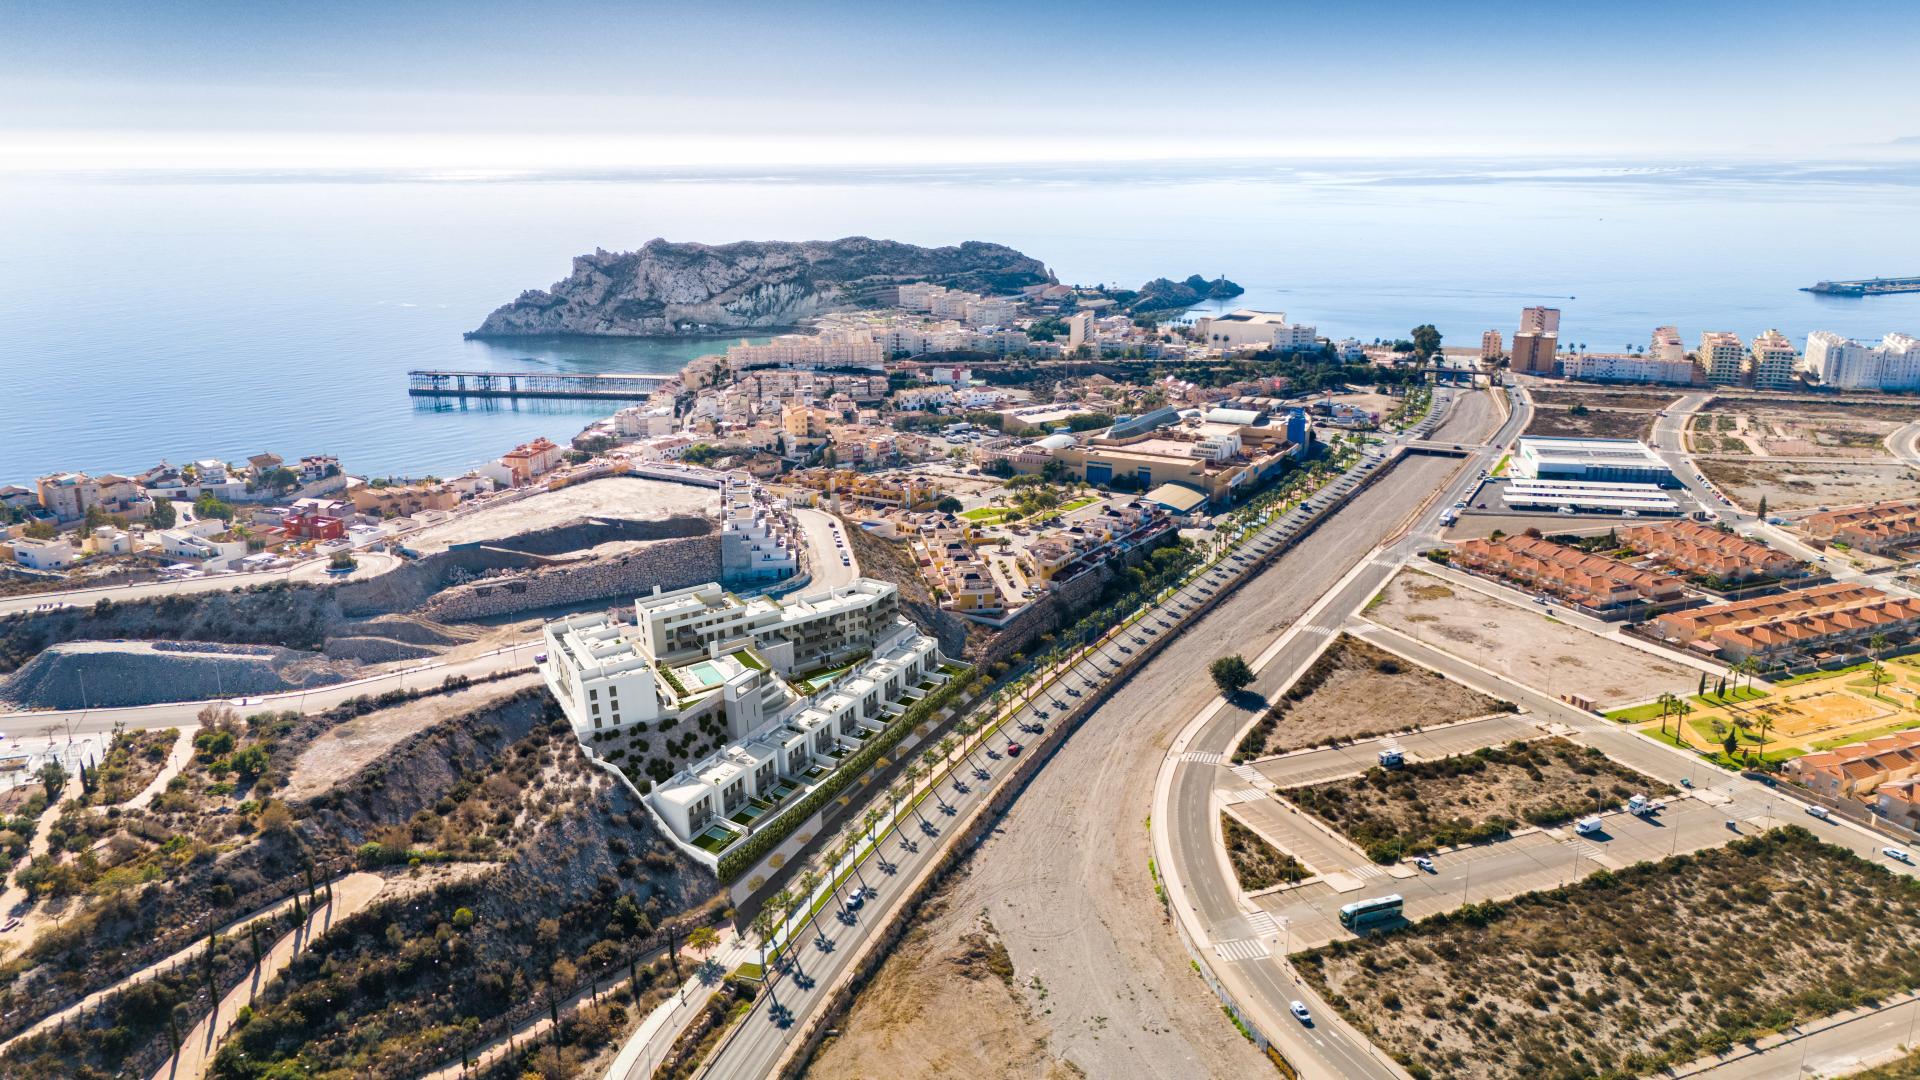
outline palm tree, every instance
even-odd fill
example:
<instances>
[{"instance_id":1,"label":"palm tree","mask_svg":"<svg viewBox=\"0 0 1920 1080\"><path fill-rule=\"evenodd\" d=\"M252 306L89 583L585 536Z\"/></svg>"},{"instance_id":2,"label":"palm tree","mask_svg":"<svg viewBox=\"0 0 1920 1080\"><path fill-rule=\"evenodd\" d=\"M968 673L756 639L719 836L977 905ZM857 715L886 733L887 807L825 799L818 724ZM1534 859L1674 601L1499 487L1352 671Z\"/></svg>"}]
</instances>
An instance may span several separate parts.
<instances>
[{"instance_id":1,"label":"palm tree","mask_svg":"<svg viewBox=\"0 0 1920 1080\"><path fill-rule=\"evenodd\" d=\"M814 921L815 915L814 894L821 881L821 875L809 868L798 876L798 895L795 901L797 906L804 909L807 923L814 931L817 936L823 937Z\"/></svg>"},{"instance_id":2,"label":"palm tree","mask_svg":"<svg viewBox=\"0 0 1920 1080\"><path fill-rule=\"evenodd\" d=\"M790 917L795 904L792 892L782 889L766 901L766 909L779 912L780 934L784 946L789 935Z\"/></svg>"},{"instance_id":3,"label":"palm tree","mask_svg":"<svg viewBox=\"0 0 1920 1080\"><path fill-rule=\"evenodd\" d=\"M1872 663L1871 676L1874 687L1874 697L1881 697L1879 688L1884 682L1890 681L1881 657L1888 644L1886 634L1877 632L1870 636L1868 644Z\"/></svg>"},{"instance_id":4,"label":"palm tree","mask_svg":"<svg viewBox=\"0 0 1920 1080\"><path fill-rule=\"evenodd\" d=\"M769 902L756 914L751 923L751 928L759 940L760 958L760 965L764 973L767 960L767 951L774 925L773 904Z\"/></svg>"}]
</instances>

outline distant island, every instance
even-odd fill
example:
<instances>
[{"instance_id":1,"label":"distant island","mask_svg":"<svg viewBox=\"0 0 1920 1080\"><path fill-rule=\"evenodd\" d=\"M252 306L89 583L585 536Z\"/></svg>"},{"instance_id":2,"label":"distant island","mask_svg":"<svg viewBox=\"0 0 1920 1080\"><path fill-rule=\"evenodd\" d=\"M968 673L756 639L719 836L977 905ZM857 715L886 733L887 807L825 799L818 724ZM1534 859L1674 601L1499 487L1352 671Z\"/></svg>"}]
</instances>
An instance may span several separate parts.
<instances>
[{"instance_id":1,"label":"distant island","mask_svg":"<svg viewBox=\"0 0 1920 1080\"><path fill-rule=\"evenodd\" d=\"M1042 263L1004 245L972 241L953 246L929 248L893 241L853 237L830 241L746 242L718 245L651 240L634 252L599 251L574 258L572 275L545 290L530 290L490 314L468 338L506 338L557 335L628 337L688 336L791 326L829 312L892 304L898 284L923 281L980 293L1013 293L1026 286L1053 284L1056 280Z\"/></svg>"}]
</instances>

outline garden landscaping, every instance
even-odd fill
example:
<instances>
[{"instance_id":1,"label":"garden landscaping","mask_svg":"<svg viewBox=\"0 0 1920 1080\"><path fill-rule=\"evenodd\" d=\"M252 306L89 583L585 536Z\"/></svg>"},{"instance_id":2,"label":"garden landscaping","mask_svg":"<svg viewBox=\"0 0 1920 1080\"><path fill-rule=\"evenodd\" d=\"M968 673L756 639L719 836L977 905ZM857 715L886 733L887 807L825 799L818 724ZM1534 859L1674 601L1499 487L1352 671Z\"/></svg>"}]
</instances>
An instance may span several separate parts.
<instances>
[{"instance_id":1,"label":"garden landscaping","mask_svg":"<svg viewBox=\"0 0 1920 1080\"><path fill-rule=\"evenodd\" d=\"M1470 753L1388 769L1375 766L1361 776L1283 790L1278 794L1329 823L1381 864L1444 847L1481 842L1502 837L1524 822L1545 828L1624 803L1632 794L1667 795L1673 789L1613 761L1597 750L1557 737L1481 749Z\"/></svg>"}]
</instances>

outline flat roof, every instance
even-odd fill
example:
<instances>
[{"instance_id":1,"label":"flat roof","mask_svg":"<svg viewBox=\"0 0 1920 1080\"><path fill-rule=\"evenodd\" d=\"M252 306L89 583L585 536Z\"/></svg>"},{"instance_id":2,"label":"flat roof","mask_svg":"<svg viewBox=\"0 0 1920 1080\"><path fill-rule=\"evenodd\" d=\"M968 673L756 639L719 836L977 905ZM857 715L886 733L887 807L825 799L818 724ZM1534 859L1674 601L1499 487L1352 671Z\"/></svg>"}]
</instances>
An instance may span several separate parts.
<instances>
[{"instance_id":1,"label":"flat roof","mask_svg":"<svg viewBox=\"0 0 1920 1080\"><path fill-rule=\"evenodd\" d=\"M1206 494L1188 486L1170 483L1160 485L1145 495L1146 499L1156 502L1182 513L1189 512L1207 502Z\"/></svg>"},{"instance_id":2,"label":"flat roof","mask_svg":"<svg viewBox=\"0 0 1920 1080\"><path fill-rule=\"evenodd\" d=\"M1669 467L1643 441L1628 439L1602 439L1547 436L1521 436L1516 449L1517 454L1532 458L1600 464L1639 464L1664 470Z\"/></svg>"}]
</instances>

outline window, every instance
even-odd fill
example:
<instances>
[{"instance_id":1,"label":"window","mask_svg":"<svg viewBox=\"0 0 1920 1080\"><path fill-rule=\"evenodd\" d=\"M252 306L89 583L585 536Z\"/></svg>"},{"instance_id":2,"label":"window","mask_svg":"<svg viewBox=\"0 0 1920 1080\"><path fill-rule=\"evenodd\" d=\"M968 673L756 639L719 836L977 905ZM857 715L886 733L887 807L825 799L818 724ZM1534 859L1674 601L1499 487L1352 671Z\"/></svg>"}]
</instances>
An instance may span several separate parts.
<instances>
[{"instance_id":1,"label":"window","mask_svg":"<svg viewBox=\"0 0 1920 1080\"><path fill-rule=\"evenodd\" d=\"M597 700L598 694L597 688L595 689L590 689L589 695L591 700Z\"/></svg>"},{"instance_id":2,"label":"window","mask_svg":"<svg viewBox=\"0 0 1920 1080\"><path fill-rule=\"evenodd\" d=\"M591 705L592 713L596 718L600 713L600 706L596 704Z\"/></svg>"}]
</instances>

